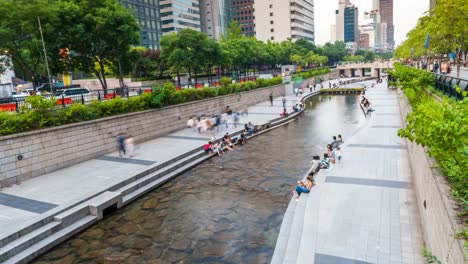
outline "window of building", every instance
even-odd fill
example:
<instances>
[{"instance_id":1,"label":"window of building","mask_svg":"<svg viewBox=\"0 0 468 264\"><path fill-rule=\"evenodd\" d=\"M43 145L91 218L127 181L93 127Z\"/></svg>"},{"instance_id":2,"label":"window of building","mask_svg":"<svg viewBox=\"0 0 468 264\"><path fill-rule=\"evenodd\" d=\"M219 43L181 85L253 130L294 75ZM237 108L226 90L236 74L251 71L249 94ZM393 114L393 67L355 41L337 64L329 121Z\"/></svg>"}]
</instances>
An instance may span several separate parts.
<instances>
[{"instance_id":1,"label":"window of building","mask_svg":"<svg viewBox=\"0 0 468 264\"><path fill-rule=\"evenodd\" d=\"M270 16L273 16L273 12L272 13L271 11Z\"/></svg>"},{"instance_id":2,"label":"window of building","mask_svg":"<svg viewBox=\"0 0 468 264\"><path fill-rule=\"evenodd\" d=\"M275 23L274 22L272 19L270 22L271 25Z\"/></svg>"},{"instance_id":3,"label":"window of building","mask_svg":"<svg viewBox=\"0 0 468 264\"><path fill-rule=\"evenodd\" d=\"M271 35L270 40L274 40L274 37L272 36Z\"/></svg>"},{"instance_id":4,"label":"window of building","mask_svg":"<svg viewBox=\"0 0 468 264\"><path fill-rule=\"evenodd\" d=\"M273 27L272 29L271 27L270 32L272 32L273 34L274 30Z\"/></svg>"},{"instance_id":5,"label":"window of building","mask_svg":"<svg viewBox=\"0 0 468 264\"><path fill-rule=\"evenodd\" d=\"M271 3L269 6L270 9L274 7L273 6Z\"/></svg>"}]
</instances>

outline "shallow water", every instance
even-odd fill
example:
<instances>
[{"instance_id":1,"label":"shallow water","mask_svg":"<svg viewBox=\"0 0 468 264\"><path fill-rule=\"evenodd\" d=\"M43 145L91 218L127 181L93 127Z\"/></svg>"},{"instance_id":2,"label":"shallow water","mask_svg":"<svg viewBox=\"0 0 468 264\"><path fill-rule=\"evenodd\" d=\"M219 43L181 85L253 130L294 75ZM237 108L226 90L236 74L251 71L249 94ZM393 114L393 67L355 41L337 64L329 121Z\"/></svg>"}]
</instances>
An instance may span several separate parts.
<instances>
[{"instance_id":1,"label":"shallow water","mask_svg":"<svg viewBox=\"0 0 468 264\"><path fill-rule=\"evenodd\" d=\"M296 121L255 138L220 158L214 158L187 172L158 189L153 191L126 207L112 214L82 233L58 246L35 261L35 263L190 263L269 263L272 256L284 213L291 197L291 192L297 180L306 173L312 156L317 154L321 155L325 150L325 145L330 142L333 135L342 134L345 141L365 122L358 104L358 96L316 96L310 100L308 110Z\"/></svg>"}]
</instances>

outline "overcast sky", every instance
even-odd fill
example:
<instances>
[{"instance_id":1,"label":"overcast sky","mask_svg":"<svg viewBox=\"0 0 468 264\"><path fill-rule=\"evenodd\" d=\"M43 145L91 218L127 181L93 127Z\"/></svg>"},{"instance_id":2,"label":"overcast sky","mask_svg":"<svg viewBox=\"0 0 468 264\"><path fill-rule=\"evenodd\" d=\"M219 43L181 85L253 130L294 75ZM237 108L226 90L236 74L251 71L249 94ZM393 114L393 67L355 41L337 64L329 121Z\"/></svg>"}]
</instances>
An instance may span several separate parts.
<instances>
[{"instance_id":1,"label":"overcast sky","mask_svg":"<svg viewBox=\"0 0 468 264\"><path fill-rule=\"evenodd\" d=\"M395 36L395 41L397 45L405 40L407 32L411 30L416 25L418 18L422 16L424 12L428 11L429 7L429 0L394 0L394 14ZM330 25L335 23L335 11L338 7L339 0L314 0L315 8L315 22L316 44L322 45L330 40ZM359 16L360 24L366 24L372 22L372 20L364 20L364 12L372 10L372 0L351 0L351 2L359 8Z\"/></svg>"}]
</instances>

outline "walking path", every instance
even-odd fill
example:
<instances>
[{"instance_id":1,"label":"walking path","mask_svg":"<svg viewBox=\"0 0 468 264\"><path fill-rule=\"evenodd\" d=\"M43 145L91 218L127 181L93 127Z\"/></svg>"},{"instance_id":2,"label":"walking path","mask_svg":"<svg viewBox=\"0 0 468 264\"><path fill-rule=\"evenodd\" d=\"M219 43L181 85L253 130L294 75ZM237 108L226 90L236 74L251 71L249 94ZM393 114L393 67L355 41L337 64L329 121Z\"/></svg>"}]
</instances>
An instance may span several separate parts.
<instances>
[{"instance_id":1,"label":"walking path","mask_svg":"<svg viewBox=\"0 0 468 264\"><path fill-rule=\"evenodd\" d=\"M317 184L309 194L302 195L298 202L292 199L284 218L272 263L341 263L345 264L388 263L425 263L421 255L423 242L415 196L412 186L411 170L404 140L397 136L397 130L403 125L398 104L396 91L387 90L385 82L367 91L366 96L377 111L367 117L367 122L350 138L344 138L345 143L342 147L344 158L340 164L335 164L331 170L321 170L316 179Z\"/></svg>"},{"instance_id":2,"label":"walking path","mask_svg":"<svg viewBox=\"0 0 468 264\"><path fill-rule=\"evenodd\" d=\"M40 176L10 187L0 190L0 238L12 233L13 231L32 223L53 212L58 212L119 183L129 179L155 165L170 161L188 152L204 145L213 136L220 139L226 132L232 133L242 130L244 123L251 122L258 125L268 123L271 119L279 118L282 111L282 105L281 98L274 98L274 107L267 101L248 108L248 116L240 117L240 124L235 128L231 123L228 129L224 128L214 134L201 134L194 132L190 129L185 129L139 144L134 158L120 158L116 152ZM298 101L299 97L292 95L287 97L287 110L292 113L292 106ZM324 87L329 86L326 81ZM309 94L308 89L305 94Z\"/></svg>"}]
</instances>

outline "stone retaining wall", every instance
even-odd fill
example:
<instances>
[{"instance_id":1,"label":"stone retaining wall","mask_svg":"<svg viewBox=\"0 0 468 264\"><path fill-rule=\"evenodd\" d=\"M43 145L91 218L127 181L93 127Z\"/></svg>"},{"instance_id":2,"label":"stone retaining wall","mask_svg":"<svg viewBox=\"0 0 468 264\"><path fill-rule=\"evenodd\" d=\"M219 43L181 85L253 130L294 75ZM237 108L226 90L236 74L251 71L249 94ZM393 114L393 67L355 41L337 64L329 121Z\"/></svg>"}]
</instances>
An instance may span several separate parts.
<instances>
[{"instance_id":1,"label":"stone retaining wall","mask_svg":"<svg viewBox=\"0 0 468 264\"><path fill-rule=\"evenodd\" d=\"M229 95L152 110L115 116L92 121L85 122L7 136L0 137L0 186L7 186L84 161L106 154L115 150L116 145L115 138L118 133L123 132L132 134L137 142L146 141L184 128L189 117L196 114L210 114L222 112L228 104L235 111L269 100L270 91L276 97L282 96L285 91L284 84L236 94ZM23 159L19 160L17 155L22 155Z\"/></svg>"},{"instance_id":2,"label":"stone retaining wall","mask_svg":"<svg viewBox=\"0 0 468 264\"><path fill-rule=\"evenodd\" d=\"M434 170L435 161L426 154L426 150L421 146L413 142L406 140L410 162L412 169L412 175L417 198L426 249L444 263L466 263L464 259L464 251L462 242L455 238L455 234L463 227L456 222L456 212L452 209L456 207L455 201L450 199L450 188L445 179L436 168ZM406 98L400 91L399 104L403 120L405 120L406 115L411 112L411 108Z\"/></svg>"}]
</instances>

